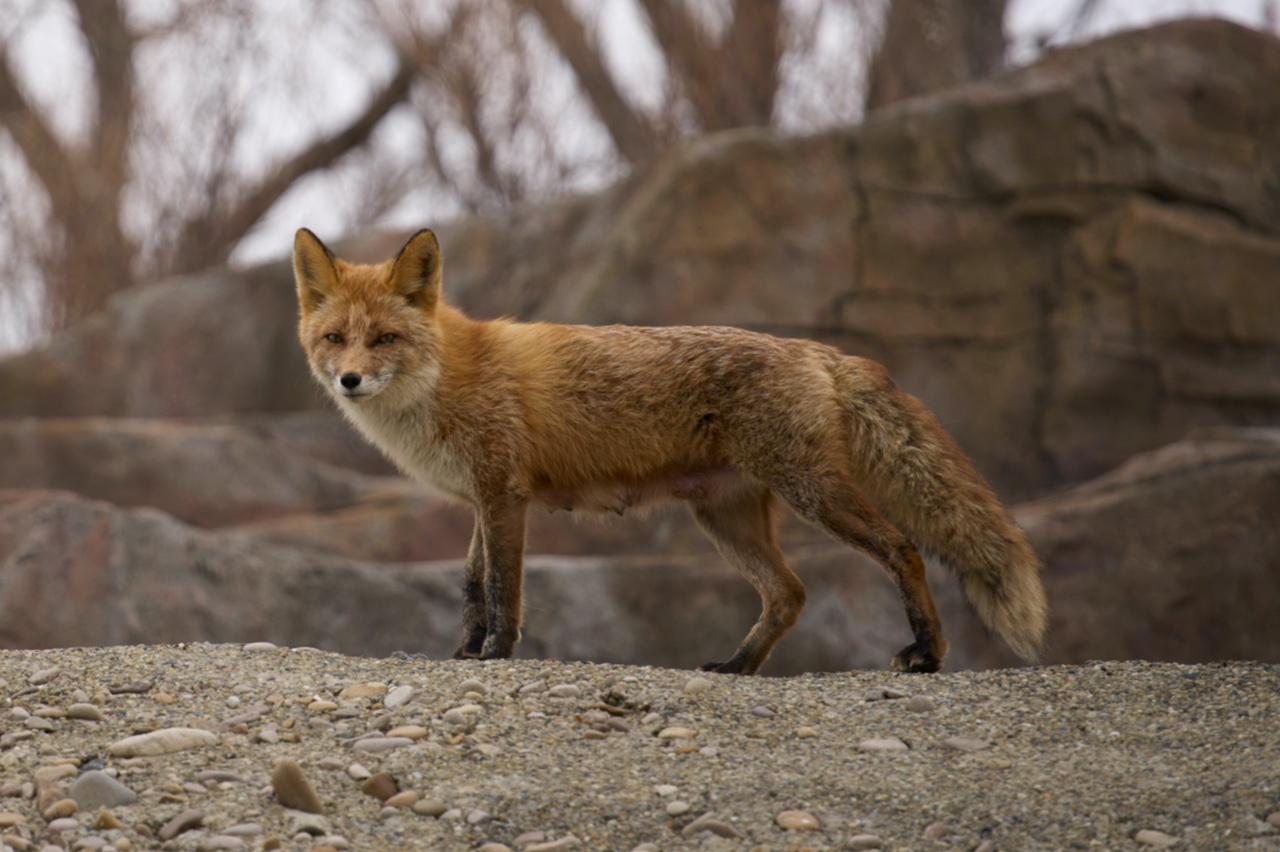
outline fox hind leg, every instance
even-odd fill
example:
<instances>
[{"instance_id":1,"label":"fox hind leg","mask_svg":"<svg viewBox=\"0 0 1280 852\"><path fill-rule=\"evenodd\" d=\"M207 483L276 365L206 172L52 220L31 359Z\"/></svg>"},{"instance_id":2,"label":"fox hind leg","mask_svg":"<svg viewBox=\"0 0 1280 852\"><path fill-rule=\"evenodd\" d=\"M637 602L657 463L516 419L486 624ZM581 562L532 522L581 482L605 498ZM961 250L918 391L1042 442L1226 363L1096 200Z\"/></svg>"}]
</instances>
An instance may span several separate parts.
<instances>
[{"instance_id":1,"label":"fox hind leg","mask_svg":"<svg viewBox=\"0 0 1280 852\"><path fill-rule=\"evenodd\" d=\"M801 581L787 565L777 543L775 529L776 500L766 487L755 486L717 495L713 498L693 503L691 509L699 525L715 542L720 552L756 589L762 600L762 614L733 656L724 662L703 664L701 670L725 673L754 674L766 660L776 644L796 621L805 602L805 590Z\"/></svg>"},{"instance_id":2,"label":"fox hind leg","mask_svg":"<svg viewBox=\"0 0 1280 852\"><path fill-rule=\"evenodd\" d=\"M839 540L872 556L887 572L899 592L915 641L893 657L891 664L897 671L932 672L940 670L947 649L938 615L926 580L924 564L915 545L876 509L851 480L839 474L826 474L809 478L803 483L784 483L775 489L804 518Z\"/></svg>"}]
</instances>

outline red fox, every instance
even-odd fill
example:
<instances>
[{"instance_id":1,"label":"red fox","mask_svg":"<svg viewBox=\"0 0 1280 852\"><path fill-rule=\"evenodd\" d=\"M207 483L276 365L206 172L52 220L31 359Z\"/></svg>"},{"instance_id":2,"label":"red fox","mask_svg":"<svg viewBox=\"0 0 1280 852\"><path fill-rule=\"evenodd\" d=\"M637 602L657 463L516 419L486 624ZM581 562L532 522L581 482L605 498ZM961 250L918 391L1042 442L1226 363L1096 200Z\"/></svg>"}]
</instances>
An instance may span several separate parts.
<instances>
[{"instance_id":1,"label":"red fox","mask_svg":"<svg viewBox=\"0 0 1280 852\"><path fill-rule=\"evenodd\" d=\"M897 670L931 672L941 667L947 648L915 541L953 568L978 616L1022 657L1034 660L1046 628L1047 612L1037 556L985 481L923 403L897 388L882 365L815 343L720 327L602 327L473 320L441 299L442 254L431 230L416 232L395 258L378 265L353 265L335 257L314 234L304 228L296 234L293 262L300 305L299 335L314 376L358 430L410 477L474 507L476 522L464 573L463 634L455 658L509 658L520 637L525 516L529 506L618 513L656 501L682 500L725 558L751 582L762 598L762 615L730 658L701 667L712 672L755 674L802 611L806 589L784 560L774 529L781 502L838 540L869 554L883 566L900 592L915 641L891 659Z\"/></svg>"}]
</instances>

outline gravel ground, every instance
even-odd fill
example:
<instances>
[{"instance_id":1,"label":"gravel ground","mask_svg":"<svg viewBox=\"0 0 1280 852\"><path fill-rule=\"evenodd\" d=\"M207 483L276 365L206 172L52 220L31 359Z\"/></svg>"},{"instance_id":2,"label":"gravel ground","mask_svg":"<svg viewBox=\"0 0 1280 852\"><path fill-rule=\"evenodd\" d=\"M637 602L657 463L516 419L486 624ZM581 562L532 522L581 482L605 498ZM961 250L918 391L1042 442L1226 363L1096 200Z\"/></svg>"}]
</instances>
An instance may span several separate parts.
<instances>
[{"instance_id":1,"label":"gravel ground","mask_svg":"<svg viewBox=\"0 0 1280 852\"><path fill-rule=\"evenodd\" d=\"M78 849L488 849L967 849L1280 849L1280 666L1244 662L1197 666L1119 663L930 675L863 672L782 679L718 676L651 668L537 661L467 662L353 658L311 649L197 644L0 652L0 832L5 850ZM130 737L177 728L140 741Z\"/></svg>"}]
</instances>

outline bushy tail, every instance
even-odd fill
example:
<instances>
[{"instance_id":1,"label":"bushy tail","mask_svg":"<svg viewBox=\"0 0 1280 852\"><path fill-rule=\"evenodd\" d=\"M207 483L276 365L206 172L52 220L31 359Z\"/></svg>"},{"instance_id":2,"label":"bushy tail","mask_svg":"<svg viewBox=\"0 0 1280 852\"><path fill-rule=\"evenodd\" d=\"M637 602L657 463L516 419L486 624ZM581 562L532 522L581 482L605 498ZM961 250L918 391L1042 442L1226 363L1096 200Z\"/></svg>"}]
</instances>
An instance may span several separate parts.
<instances>
[{"instance_id":1,"label":"bushy tail","mask_svg":"<svg viewBox=\"0 0 1280 852\"><path fill-rule=\"evenodd\" d=\"M841 382L852 417L855 460L860 484L903 532L950 567L959 579L966 597L985 625L1003 638L1018 655L1027 660L1036 660L1047 625L1047 604L1040 576L1041 564L1022 532L978 471L932 413L918 399L898 389L881 366L863 359L850 359Z\"/></svg>"}]
</instances>

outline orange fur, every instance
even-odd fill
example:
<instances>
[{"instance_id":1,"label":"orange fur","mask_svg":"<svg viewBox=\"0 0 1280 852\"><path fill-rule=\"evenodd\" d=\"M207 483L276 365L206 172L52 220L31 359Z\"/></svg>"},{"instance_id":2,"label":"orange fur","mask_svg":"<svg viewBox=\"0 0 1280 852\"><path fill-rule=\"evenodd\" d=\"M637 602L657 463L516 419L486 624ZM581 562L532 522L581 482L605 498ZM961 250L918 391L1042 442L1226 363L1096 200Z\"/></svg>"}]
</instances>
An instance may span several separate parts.
<instances>
[{"instance_id":1,"label":"orange fur","mask_svg":"<svg viewBox=\"0 0 1280 852\"><path fill-rule=\"evenodd\" d=\"M731 328L595 327L471 320L440 299L442 259L434 234L420 230L394 259L377 266L352 265L334 257L312 233L302 229L295 240L294 264L301 310L299 333L313 373L352 423L408 475L475 508L477 522L465 573L463 638L457 657L509 657L519 636L525 510L530 506L620 513L653 501L684 500L725 557L757 587L764 605L760 619L731 659L704 668L753 674L797 618L805 589L782 558L773 529L779 497L807 520L880 561L899 588L916 641L892 660L900 670L939 669L947 649L913 538L954 568L978 614L1023 657L1034 657L1045 628L1046 606L1035 554L983 479L922 403L896 388L880 365L810 341L781 339Z\"/></svg>"}]
</instances>

